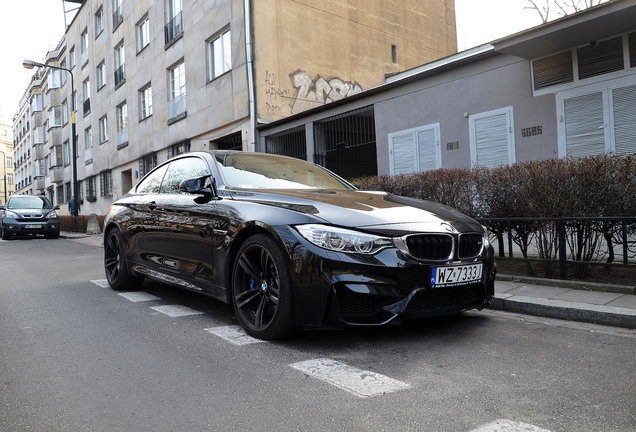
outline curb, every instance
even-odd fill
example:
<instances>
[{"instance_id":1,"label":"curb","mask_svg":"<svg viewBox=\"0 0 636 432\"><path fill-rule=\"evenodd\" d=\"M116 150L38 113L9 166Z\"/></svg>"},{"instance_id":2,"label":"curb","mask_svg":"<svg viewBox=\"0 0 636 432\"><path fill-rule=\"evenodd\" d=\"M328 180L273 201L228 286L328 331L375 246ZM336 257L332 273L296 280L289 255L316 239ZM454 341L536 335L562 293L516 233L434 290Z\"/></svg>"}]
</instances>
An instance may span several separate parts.
<instances>
[{"instance_id":1,"label":"curb","mask_svg":"<svg viewBox=\"0 0 636 432\"><path fill-rule=\"evenodd\" d=\"M521 282L535 285L550 286L573 289L580 290L588 290L613 293L632 295L636 295L636 287L632 286L607 284L555 279L550 279L531 277L507 275L503 274L497 274L496 280L517 282Z\"/></svg>"},{"instance_id":2,"label":"curb","mask_svg":"<svg viewBox=\"0 0 636 432\"><path fill-rule=\"evenodd\" d=\"M589 323L631 329L636 329L636 310L614 307L602 306L543 299L521 297L507 298L503 296L494 298L492 303L488 308L496 310L573 321Z\"/></svg>"}]
</instances>

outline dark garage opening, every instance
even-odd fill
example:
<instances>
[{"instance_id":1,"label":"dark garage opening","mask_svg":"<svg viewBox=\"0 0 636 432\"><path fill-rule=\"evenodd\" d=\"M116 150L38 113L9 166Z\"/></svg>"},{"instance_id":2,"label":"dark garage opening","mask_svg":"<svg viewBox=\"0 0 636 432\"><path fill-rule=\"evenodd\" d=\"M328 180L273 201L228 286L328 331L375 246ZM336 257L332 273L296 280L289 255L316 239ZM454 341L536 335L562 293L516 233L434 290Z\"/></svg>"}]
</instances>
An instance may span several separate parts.
<instances>
[{"instance_id":1,"label":"dark garage opening","mask_svg":"<svg viewBox=\"0 0 636 432\"><path fill-rule=\"evenodd\" d=\"M306 137L305 126L300 126L295 128L267 136L266 139L266 153L284 155L304 160L307 160Z\"/></svg>"}]
</instances>

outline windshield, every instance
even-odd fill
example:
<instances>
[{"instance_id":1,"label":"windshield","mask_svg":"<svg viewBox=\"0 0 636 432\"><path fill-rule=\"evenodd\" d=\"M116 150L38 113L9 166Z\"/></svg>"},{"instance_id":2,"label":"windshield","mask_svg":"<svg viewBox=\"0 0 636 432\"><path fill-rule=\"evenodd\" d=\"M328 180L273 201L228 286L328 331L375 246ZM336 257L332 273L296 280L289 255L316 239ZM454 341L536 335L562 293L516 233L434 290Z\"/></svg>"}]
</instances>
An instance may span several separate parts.
<instances>
[{"instance_id":1,"label":"windshield","mask_svg":"<svg viewBox=\"0 0 636 432\"><path fill-rule=\"evenodd\" d=\"M228 187L255 189L330 189L345 190L354 188L343 180L319 166L308 162L293 158L275 155L250 153L234 153L230 154L217 154L216 157L220 171Z\"/></svg>"},{"instance_id":2,"label":"windshield","mask_svg":"<svg viewBox=\"0 0 636 432\"><path fill-rule=\"evenodd\" d=\"M8 201L7 209L21 209L38 210L53 209L47 198L35 196L22 196L20 197L13 197Z\"/></svg>"}]
</instances>

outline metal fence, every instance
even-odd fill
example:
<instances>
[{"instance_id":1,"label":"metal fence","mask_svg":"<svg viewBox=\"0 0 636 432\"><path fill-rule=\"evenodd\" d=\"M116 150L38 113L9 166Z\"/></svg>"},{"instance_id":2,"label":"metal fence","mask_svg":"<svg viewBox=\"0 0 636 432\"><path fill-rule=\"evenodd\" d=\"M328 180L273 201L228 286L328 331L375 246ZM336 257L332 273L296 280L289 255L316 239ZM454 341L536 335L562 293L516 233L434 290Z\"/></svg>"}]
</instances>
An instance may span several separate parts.
<instances>
[{"instance_id":1,"label":"metal fence","mask_svg":"<svg viewBox=\"0 0 636 432\"><path fill-rule=\"evenodd\" d=\"M477 220L490 230L494 246L500 258L511 260L542 263L549 272L551 268L560 279L568 279L568 267L574 267L578 274L589 272L590 268L595 266L636 268L636 217L599 217L595 218L483 218Z\"/></svg>"}]
</instances>

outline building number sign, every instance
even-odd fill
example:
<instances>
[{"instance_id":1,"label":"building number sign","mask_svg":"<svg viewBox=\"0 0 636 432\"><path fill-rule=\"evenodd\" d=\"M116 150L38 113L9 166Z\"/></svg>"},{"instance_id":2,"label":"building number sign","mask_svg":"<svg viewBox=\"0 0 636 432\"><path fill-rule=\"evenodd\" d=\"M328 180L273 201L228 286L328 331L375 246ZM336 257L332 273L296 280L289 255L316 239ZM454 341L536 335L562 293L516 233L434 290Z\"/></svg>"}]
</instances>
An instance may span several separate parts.
<instances>
[{"instance_id":1,"label":"building number sign","mask_svg":"<svg viewBox=\"0 0 636 432\"><path fill-rule=\"evenodd\" d=\"M542 134L542 126L536 126L534 127L530 127L522 129L522 137L529 137Z\"/></svg>"}]
</instances>

